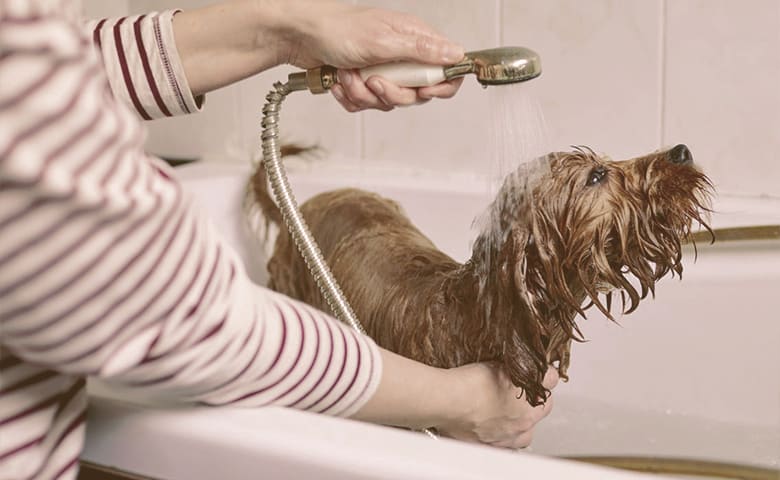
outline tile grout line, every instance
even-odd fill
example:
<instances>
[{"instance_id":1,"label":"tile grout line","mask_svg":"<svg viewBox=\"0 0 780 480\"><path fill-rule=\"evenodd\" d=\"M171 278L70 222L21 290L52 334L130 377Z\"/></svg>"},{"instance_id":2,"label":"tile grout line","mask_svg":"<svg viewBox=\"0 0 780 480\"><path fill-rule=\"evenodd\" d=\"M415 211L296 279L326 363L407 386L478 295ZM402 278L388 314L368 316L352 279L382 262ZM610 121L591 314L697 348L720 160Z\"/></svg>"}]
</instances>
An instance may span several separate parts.
<instances>
[{"instance_id":1,"label":"tile grout line","mask_svg":"<svg viewBox=\"0 0 780 480\"><path fill-rule=\"evenodd\" d=\"M356 125L357 144L358 164L358 169L364 172L367 160L367 146L365 122L365 112L361 112L357 114ZM357 0L351 0L352 5L358 5L361 3Z\"/></svg>"},{"instance_id":2,"label":"tile grout line","mask_svg":"<svg viewBox=\"0 0 780 480\"><path fill-rule=\"evenodd\" d=\"M363 170L367 161L366 154L365 122L365 113L361 112L357 120L358 145L360 162L359 163L359 168Z\"/></svg>"},{"instance_id":3,"label":"tile grout line","mask_svg":"<svg viewBox=\"0 0 780 480\"><path fill-rule=\"evenodd\" d=\"M496 47L503 46L504 39L503 24L503 0L496 0L496 28L497 38Z\"/></svg>"},{"instance_id":4,"label":"tile grout line","mask_svg":"<svg viewBox=\"0 0 780 480\"><path fill-rule=\"evenodd\" d=\"M660 0L660 44L659 52L660 56L659 71L659 85L658 130L658 148L663 148L665 141L665 122L667 94L667 69L668 27L667 22L668 0Z\"/></svg>"}]
</instances>

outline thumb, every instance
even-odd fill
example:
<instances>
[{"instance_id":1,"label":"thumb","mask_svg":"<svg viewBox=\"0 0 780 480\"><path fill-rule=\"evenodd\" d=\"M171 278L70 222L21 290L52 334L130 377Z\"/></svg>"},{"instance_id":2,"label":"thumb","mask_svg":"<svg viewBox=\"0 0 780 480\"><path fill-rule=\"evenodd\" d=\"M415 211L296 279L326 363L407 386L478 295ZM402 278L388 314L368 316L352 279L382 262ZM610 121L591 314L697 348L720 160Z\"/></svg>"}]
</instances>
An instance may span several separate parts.
<instances>
[{"instance_id":1,"label":"thumb","mask_svg":"<svg viewBox=\"0 0 780 480\"><path fill-rule=\"evenodd\" d=\"M394 58L384 58L383 61L395 61L399 60L438 65L448 65L457 63L464 58L464 48L442 37L422 34L404 34L396 37L384 52L385 57L390 56Z\"/></svg>"},{"instance_id":2,"label":"thumb","mask_svg":"<svg viewBox=\"0 0 780 480\"><path fill-rule=\"evenodd\" d=\"M550 367L547 371L544 377L543 381L543 385L546 389L551 390L558 384L559 380L559 376L558 372L556 368Z\"/></svg>"}]
</instances>

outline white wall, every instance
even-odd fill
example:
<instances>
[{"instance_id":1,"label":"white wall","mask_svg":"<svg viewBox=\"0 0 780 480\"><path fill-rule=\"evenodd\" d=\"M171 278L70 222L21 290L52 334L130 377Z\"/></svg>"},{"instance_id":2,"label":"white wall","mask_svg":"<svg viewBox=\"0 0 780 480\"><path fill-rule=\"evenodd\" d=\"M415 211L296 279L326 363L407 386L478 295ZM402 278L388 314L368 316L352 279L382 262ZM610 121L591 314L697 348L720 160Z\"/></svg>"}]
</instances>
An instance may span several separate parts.
<instances>
[{"instance_id":1,"label":"white wall","mask_svg":"<svg viewBox=\"0 0 780 480\"><path fill-rule=\"evenodd\" d=\"M126 15L128 10L128 0L81 0L84 12L90 18L100 18Z\"/></svg>"},{"instance_id":2,"label":"white wall","mask_svg":"<svg viewBox=\"0 0 780 480\"><path fill-rule=\"evenodd\" d=\"M721 193L780 196L780 0L520 0L360 0L355 2L413 12L471 50L503 45L525 45L541 53L544 74L527 86L541 103L556 149L583 143L618 160L679 143L689 144L696 160L713 179ZM331 152L356 159L362 168L391 167L406 170L424 170L442 173L481 174L485 167L485 141L491 136L487 95L472 78L467 80L458 96L451 101L434 101L424 107L355 114L344 113L330 97L296 93L288 98L282 114L282 132L288 140L319 143ZM208 95L206 112L194 117L152 122L148 148L160 154L201 156L210 159L245 161L256 150L261 103L274 81L286 78L289 68L280 68ZM130 12L207 4L213 1L127 0Z\"/></svg>"}]
</instances>

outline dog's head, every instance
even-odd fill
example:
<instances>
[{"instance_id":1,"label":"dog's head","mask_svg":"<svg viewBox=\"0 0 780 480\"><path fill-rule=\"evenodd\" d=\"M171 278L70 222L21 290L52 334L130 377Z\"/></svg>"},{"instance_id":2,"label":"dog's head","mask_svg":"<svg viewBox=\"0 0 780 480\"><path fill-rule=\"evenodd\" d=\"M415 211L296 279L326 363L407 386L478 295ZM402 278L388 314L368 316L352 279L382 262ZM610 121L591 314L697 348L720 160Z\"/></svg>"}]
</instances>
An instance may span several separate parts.
<instances>
[{"instance_id":1,"label":"dog's head","mask_svg":"<svg viewBox=\"0 0 780 480\"><path fill-rule=\"evenodd\" d=\"M535 167L536 177L529 181L527 167L521 174L508 177L492 208L492 227L479 236L473 253L488 266L480 275L480 296L487 306L491 320L504 325L503 339L504 365L514 382L523 387L531 404L541 402L546 395L541 382L548 363L558 362L560 375L565 378L569 360L569 341L583 338L575 322L577 315L584 317L586 308L594 306L610 318L613 293L620 292L623 313L631 313L649 293L654 293L655 282L669 273L682 275L682 246L697 224L709 229L705 221L712 189L710 181L695 166L687 146L679 145L673 148L630 160L618 162L609 160L582 146L571 152L549 154ZM513 292L505 296L494 292Z\"/></svg>"}]
</instances>

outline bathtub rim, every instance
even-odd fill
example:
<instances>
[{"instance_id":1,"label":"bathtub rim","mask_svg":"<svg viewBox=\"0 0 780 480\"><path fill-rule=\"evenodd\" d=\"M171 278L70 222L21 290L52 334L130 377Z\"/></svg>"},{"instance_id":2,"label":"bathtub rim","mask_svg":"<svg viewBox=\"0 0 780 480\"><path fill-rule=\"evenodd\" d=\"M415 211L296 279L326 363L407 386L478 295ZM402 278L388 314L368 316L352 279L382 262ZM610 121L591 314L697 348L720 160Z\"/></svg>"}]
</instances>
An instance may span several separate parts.
<instances>
[{"instance_id":1,"label":"bathtub rim","mask_svg":"<svg viewBox=\"0 0 780 480\"><path fill-rule=\"evenodd\" d=\"M489 177L470 174L450 173L444 176L430 172L405 169L390 169L380 166L369 168L357 166L351 158L340 164L338 158L324 165L297 157L286 158L286 166L294 194L302 185L305 189L313 187L317 192L348 187L384 190L403 190L473 196L483 201L486 208L493 197L495 188ZM749 196L725 193L721 194L716 194L713 202L710 226L714 229L731 229L745 227L765 227L780 228L780 198L767 195ZM226 162L196 162L175 167L176 177L182 182L224 179L248 178L253 168L248 163Z\"/></svg>"}]
</instances>

